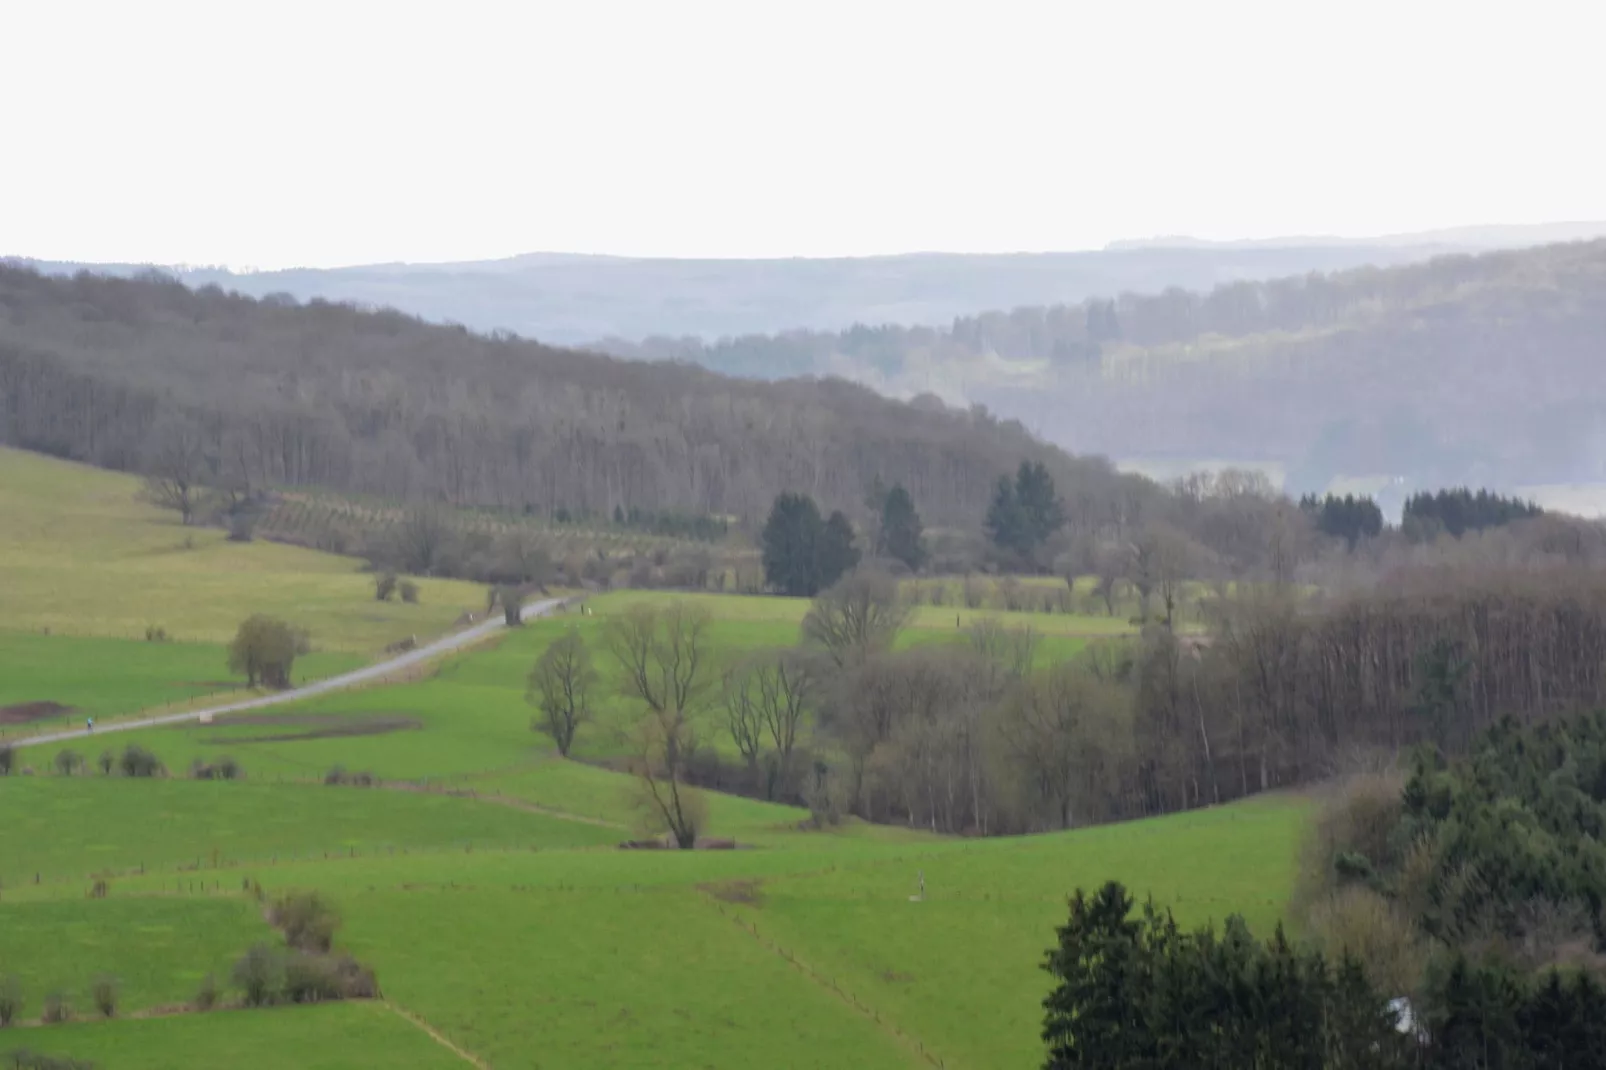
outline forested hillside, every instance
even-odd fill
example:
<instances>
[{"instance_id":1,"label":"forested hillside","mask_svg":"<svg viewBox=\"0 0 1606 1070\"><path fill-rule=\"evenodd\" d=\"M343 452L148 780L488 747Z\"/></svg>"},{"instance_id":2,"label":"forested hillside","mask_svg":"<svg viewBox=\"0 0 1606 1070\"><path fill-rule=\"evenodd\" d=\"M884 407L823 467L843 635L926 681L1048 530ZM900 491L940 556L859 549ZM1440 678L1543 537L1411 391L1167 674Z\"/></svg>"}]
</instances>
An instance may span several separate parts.
<instances>
[{"instance_id":1,"label":"forested hillside","mask_svg":"<svg viewBox=\"0 0 1606 1070\"><path fill-rule=\"evenodd\" d=\"M257 297L286 292L305 302L314 298L396 308L435 322L458 322L477 330L511 330L553 345L589 344L608 337L634 341L654 335L708 339L797 329L835 331L859 324L939 325L988 308L1073 301L1126 291L1154 293L1172 285L1203 290L1220 283L1374 264L1410 263L1463 246L1454 235L1426 235L1402 243L1362 242L1341 246L1313 241L1284 247L1126 248L1073 252L976 255L924 253L882 257L760 260L652 259L536 253L501 260L435 264L377 264L343 268L232 272L213 268L162 268L190 286L216 285ZM138 274L139 264L87 265L42 261L30 263L48 273ZM720 369L756 377L779 378L797 373L794 369L762 367Z\"/></svg>"},{"instance_id":2,"label":"forested hillside","mask_svg":"<svg viewBox=\"0 0 1606 1070\"><path fill-rule=\"evenodd\" d=\"M894 326L730 339L710 345L661 338L613 352L683 360L750 374L835 373L908 395L928 391L1005 412L1063 447L1121 458L1210 459L1275 463L1289 471L1290 489L1319 491L1335 476L1390 473L1424 484L1517 485L1606 479L1606 425L1601 422L1606 374L1606 240L1442 258L1412 265L1229 283L1201 293L1175 289L961 317L944 329Z\"/></svg>"},{"instance_id":3,"label":"forested hillside","mask_svg":"<svg viewBox=\"0 0 1606 1070\"><path fill-rule=\"evenodd\" d=\"M431 500L537 511L678 510L757 517L783 488L809 493L827 507L856 509L876 478L906 486L929 521L979 528L996 479L1027 458L1045 463L1067 500L1104 503L1156 493L1158 488L1036 442L1019 425L932 404L902 404L842 381L745 382L675 363L635 363L422 322L394 311L368 312L320 301L252 300L211 287L195 290L162 278L50 277L22 269L0 267L0 442L120 469L136 469L161 449L195 450L215 470L208 478L243 488L317 486L402 500Z\"/></svg>"}]
</instances>

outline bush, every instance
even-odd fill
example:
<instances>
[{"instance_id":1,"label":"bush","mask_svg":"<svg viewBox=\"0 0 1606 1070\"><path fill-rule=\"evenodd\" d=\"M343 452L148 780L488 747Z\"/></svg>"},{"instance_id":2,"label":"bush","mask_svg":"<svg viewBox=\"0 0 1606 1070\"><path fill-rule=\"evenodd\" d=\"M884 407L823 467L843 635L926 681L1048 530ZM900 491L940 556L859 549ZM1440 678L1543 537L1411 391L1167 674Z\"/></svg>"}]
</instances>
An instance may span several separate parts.
<instances>
[{"instance_id":1,"label":"bush","mask_svg":"<svg viewBox=\"0 0 1606 1070\"><path fill-rule=\"evenodd\" d=\"M20 980L14 975L0 976L0 1028L9 1026L22 1008L23 996Z\"/></svg>"},{"instance_id":2,"label":"bush","mask_svg":"<svg viewBox=\"0 0 1606 1070\"><path fill-rule=\"evenodd\" d=\"M70 748L59 751L54 760L55 768L60 775L71 776L84 769L85 761L82 755Z\"/></svg>"},{"instance_id":3,"label":"bush","mask_svg":"<svg viewBox=\"0 0 1606 1070\"><path fill-rule=\"evenodd\" d=\"M209 973L203 979L192 1002L194 1009L201 1011L208 1011L215 1008L219 1000L219 993L217 983L214 975Z\"/></svg>"},{"instance_id":4,"label":"bush","mask_svg":"<svg viewBox=\"0 0 1606 1070\"><path fill-rule=\"evenodd\" d=\"M1396 905L1367 888L1352 885L1315 904L1310 913L1309 926L1312 941L1334 962L1347 953L1360 961L1372 983L1381 990L1398 993L1414 991L1420 980L1428 953L1415 926Z\"/></svg>"},{"instance_id":5,"label":"bush","mask_svg":"<svg viewBox=\"0 0 1606 1070\"><path fill-rule=\"evenodd\" d=\"M41 1022L47 1024L59 1024L69 1021L72 1016L72 1012L69 1000L63 992L52 992L45 997L41 1016Z\"/></svg>"},{"instance_id":6,"label":"bush","mask_svg":"<svg viewBox=\"0 0 1606 1070\"><path fill-rule=\"evenodd\" d=\"M285 972L284 953L259 942L235 963L232 975L234 984L240 988L245 1005L251 1007L269 1006L278 1001L283 990Z\"/></svg>"},{"instance_id":7,"label":"bush","mask_svg":"<svg viewBox=\"0 0 1606 1070\"><path fill-rule=\"evenodd\" d=\"M94 980L91 987L92 1002L103 1018L112 1018L116 1014L119 992L119 984L116 978L106 975L101 975Z\"/></svg>"},{"instance_id":8,"label":"bush","mask_svg":"<svg viewBox=\"0 0 1606 1070\"><path fill-rule=\"evenodd\" d=\"M189 774L193 779L206 780L234 780L243 778L243 770L235 760L226 755L208 763L199 758L193 760Z\"/></svg>"},{"instance_id":9,"label":"bush","mask_svg":"<svg viewBox=\"0 0 1606 1070\"><path fill-rule=\"evenodd\" d=\"M145 631L145 640L148 642L165 643L170 641L170 636L164 627L156 625L148 625Z\"/></svg>"},{"instance_id":10,"label":"bush","mask_svg":"<svg viewBox=\"0 0 1606 1070\"><path fill-rule=\"evenodd\" d=\"M418 603L420 591L418 584L410 580L402 580L399 585L399 592L403 602L413 604Z\"/></svg>"},{"instance_id":11,"label":"bush","mask_svg":"<svg viewBox=\"0 0 1606 1070\"><path fill-rule=\"evenodd\" d=\"M104 750L97 760L97 764L103 775L110 775L117 764L117 759L114 753L110 750Z\"/></svg>"},{"instance_id":12,"label":"bush","mask_svg":"<svg viewBox=\"0 0 1606 1070\"><path fill-rule=\"evenodd\" d=\"M372 773L368 771L347 771L342 765L336 765L327 772L324 779L325 786L347 786L374 787L378 782L378 778Z\"/></svg>"},{"instance_id":13,"label":"bush","mask_svg":"<svg viewBox=\"0 0 1606 1070\"><path fill-rule=\"evenodd\" d=\"M0 776L10 775L14 767L15 753L12 747L8 744L0 744Z\"/></svg>"},{"instance_id":14,"label":"bush","mask_svg":"<svg viewBox=\"0 0 1606 1070\"><path fill-rule=\"evenodd\" d=\"M277 900L269 910L269 922L284 933L286 942L290 947L305 951L328 952L332 945L334 934L341 922L335 907L315 892L290 894Z\"/></svg>"},{"instance_id":15,"label":"bush","mask_svg":"<svg viewBox=\"0 0 1606 1070\"><path fill-rule=\"evenodd\" d=\"M124 750L118 762L119 767L123 775L129 777L156 777L165 775L166 771L165 765L151 752L136 744L130 744Z\"/></svg>"},{"instance_id":16,"label":"bush","mask_svg":"<svg viewBox=\"0 0 1606 1070\"><path fill-rule=\"evenodd\" d=\"M343 991L335 962L325 955L301 953L288 956L285 963L284 994L290 1002L299 1004L312 1003L341 998Z\"/></svg>"},{"instance_id":17,"label":"bush","mask_svg":"<svg viewBox=\"0 0 1606 1070\"><path fill-rule=\"evenodd\" d=\"M376 599L383 602L391 599L396 590L398 583L398 578L395 573L387 571L375 577L375 595Z\"/></svg>"}]
</instances>

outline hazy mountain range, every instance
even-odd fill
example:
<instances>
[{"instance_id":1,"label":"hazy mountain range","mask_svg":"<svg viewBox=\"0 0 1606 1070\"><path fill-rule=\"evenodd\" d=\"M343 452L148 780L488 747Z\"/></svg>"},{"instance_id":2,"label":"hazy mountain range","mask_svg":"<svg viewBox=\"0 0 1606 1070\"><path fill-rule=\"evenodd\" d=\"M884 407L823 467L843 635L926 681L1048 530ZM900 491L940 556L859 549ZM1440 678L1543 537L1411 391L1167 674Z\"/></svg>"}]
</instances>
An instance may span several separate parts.
<instances>
[{"instance_id":1,"label":"hazy mountain range","mask_svg":"<svg viewBox=\"0 0 1606 1070\"><path fill-rule=\"evenodd\" d=\"M397 309L422 318L598 349L618 357L688 363L750 379L840 376L902 399L930 393L951 406L980 404L1058 445L1164 475L1214 463L1253 464L1296 491L1468 482L1503 488L1606 482L1606 241L1580 242L1606 232L1606 222L1469 228L1358 240L1314 237L1229 243L1158 237L1091 252L983 255L928 254L840 260L649 260L539 253L497 261L242 273L200 268L162 269L187 284L275 298L277 305L318 299ZM34 263L44 273L136 274L143 266Z\"/></svg>"},{"instance_id":2,"label":"hazy mountain range","mask_svg":"<svg viewBox=\"0 0 1606 1070\"><path fill-rule=\"evenodd\" d=\"M1441 253L1511 247L1606 235L1606 222L1463 228L1366 239L1296 238L1214 243L1181 237L1120 242L1096 251L976 255L929 253L867 258L744 260L642 259L538 252L499 260L437 264L379 264L327 269L234 272L210 267L156 265L191 286L217 285L251 296L278 294L395 308L433 321L459 323L480 331L506 330L551 344L574 345L610 339L634 342L654 336L705 339L793 330L839 331L858 325L938 326L986 310L1075 303L1094 296L1159 292L1171 287L1201 291L1237 281L1416 262ZM154 265L71 263L13 258L50 274L80 270L127 275Z\"/></svg>"}]
</instances>

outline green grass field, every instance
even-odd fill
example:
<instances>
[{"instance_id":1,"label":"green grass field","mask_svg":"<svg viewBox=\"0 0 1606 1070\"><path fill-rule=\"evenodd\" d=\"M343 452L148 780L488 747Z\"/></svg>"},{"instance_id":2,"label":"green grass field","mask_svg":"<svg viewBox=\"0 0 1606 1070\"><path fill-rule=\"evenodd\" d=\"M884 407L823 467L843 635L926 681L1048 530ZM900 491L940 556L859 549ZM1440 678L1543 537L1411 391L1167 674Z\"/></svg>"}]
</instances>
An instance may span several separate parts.
<instances>
[{"instance_id":1,"label":"green grass field","mask_svg":"<svg viewBox=\"0 0 1606 1070\"><path fill-rule=\"evenodd\" d=\"M375 601L371 581L356 560L263 542L231 544L221 529L182 527L174 515L136 501L139 480L17 450L0 448L0 630L98 637L142 638L148 626L160 626L179 641L226 644L243 618L261 611L308 629L317 648L368 654L403 636L443 633L465 609L483 609L484 592L474 584L422 579L420 604Z\"/></svg>"},{"instance_id":2,"label":"green grass field","mask_svg":"<svg viewBox=\"0 0 1606 1070\"><path fill-rule=\"evenodd\" d=\"M201 643L154 643L137 640L0 633L0 709L48 701L69 709L55 716L13 724L0 723L0 741L20 734L79 727L89 715L101 720L203 696L229 697L229 692L243 690L244 680L231 678L222 647ZM350 653L314 653L296 661L296 681L323 677L361 666L362 659Z\"/></svg>"},{"instance_id":3,"label":"green grass field","mask_svg":"<svg viewBox=\"0 0 1606 1070\"><path fill-rule=\"evenodd\" d=\"M616 670L602 640L609 617L633 606L688 601L710 611L709 647L719 664L797 642L807 602L777 598L620 592L591 599L592 612L533 623L416 677L249 714L73 742L87 758L137 742L161 756L174 776L152 780L52 774L56 746L21 746L16 755L34 774L0 778L0 974L19 977L28 1026L0 1032L0 1056L15 1046L91 1060L106 1068L563 1067L999 1067L1038 1063L1042 960L1072 890L1115 879L1171 908L1186 925L1241 913L1262 932L1284 916L1307 803L1282 796L1147 821L1033 837L968 840L858 822L811 832L801 809L710 794L708 833L736 839L743 849L691 852L618 850L642 825L633 779L594 764L560 759L532 724L524 682L539 653L565 628L578 627L591 643L600 677L597 721L581 730L577 754L590 760L617 757L636 711L612 691ZM0 449L0 707L46 701L73 708L47 724L186 701L226 686L222 647L243 615L262 610L310 628L320 649L297 672L319 677L359 663L398 635L438 633L483 596L474 586L426 582L422 606L377 603L356 561L279 546L229 544L218 531L186 529L134 500L135 480ZM377 970L382 1000L269 1010L144 1015L188 1001L207 973L222 979L252 942L277 940L249 888L256 882L270 895L313 888L332 898L346 921L337 943ZM981 617L1037 631L1039 668L1132 630L1124 616L958 609L945 589L944 604L917 607L900 645L958 643ZM122 1019L90 1022L89 984L101 973L120 979ZM244 766L242 782L185 780L190 762L226 755ZM61 990L81 1017L68 1025L35 1026L44 995ZM383 788L324 787L321 778L335 764L379 775ZM701 734L729 758L732 746L712 713ZM144 643L146 625L162 625L178 642Z\"/></svg>"},{"instance_id":4,"label":"green grass field","mask_svg":"<svg viewBox=\"0 0 1606 1070\"><path fill-rule=\"evenodd\" d=\"M74 1023L42 1029L0 1031L0 1056L22 1047L45 1054L90 1061L103 1070L217 1070L222 1067L255 1070L347 1070L358 1066L375 1070L460 1070L469 1064L384 1003L329 1004L254 1011L228 1011L157 1018Z\"/></svg>"},{"instance_id":5,"label":"green grass field","mask_svg":"<svg viewBox=\"0 0 1606 1070\"><path fill-rule=\"evenodd\" d=\"M1038 1055L1036 1029L1046 978L1037 967L1072 888L1116 878L1170 906L1189 924L1241 912L1262 932L1283 915L1305 806L1296 800L1264 799L1236 806L1057 835L981 841L790 833L749 852L627 852L587 847L385 852L267 864L132 876L114 881L107 900L85 901L80 881L21 887L0 922L26 918L35 934L0 951L36 962L34 973L108 972L133 978L136 963L150 963L151 980L127 989L155 1002L179 994L232 943L240 950L261 929L240 886L244 877L259 879L269 891L316 887L335 899L346 920L341 943L377 969L386 996L492 1066L915 1066L1029 1065ZM161 926L192 911L210 954L174 955ZM28 1031L84 1058L96 1050L66 1043L101 1026ZM286 823L262 832L260 844L286 852L300 834ZM124 1023L105 1027L155 1047L174 1041ZM81 795L90 782L63 779L41 782L63 797ZM491 803L453 799L470 813L498 811ZM7 830L0 851L9 852L30 833ZM295 784L277 790L319 798L323 789ZM167 825L175 857L190 834ZM272 1021L297 1012L243 1012ZM923 874L927 899L909 901ZM132 923L135 935L108 938ZM73 814L63 798L53 812Z\"/></svg>"},{"instance_id":6,"label":"green grass field","mask_svg":"<svg viewBox=\"0 0 1606 1070\"><path fill-rule=\"evenodd\" d=\"M0 904L0 973L19 976L25 1001L19 1018L37 1018L43 998L52 991L65 994L79 1015L95 1015L89 988L96 977L105 973L118 979L120 1014L190 1001L208 973L225 982L234 959L253 943L274 937L251 901L238 897L194 901L151 896L138 898L42 901Z\"/></svg>"},{"instance_id":7,"label":"green grass field","mask_svg":"<svg viewBox=\"0 0 1606 1070\"><path fill-rule=\"evenodd\" d=\"M502 846L527 848L568 847L614 842L618 837L597 826L449 796L383 790L232 781L145 780L95 776L8 777L0 781L0 798L6 818L0 829L0 888L12 888L34 880L69 880L77 892L92 874L125 874L139 869L176 871L180 866L214 866L221 862L265 862L273 858L338 856L393 848L434 849Z\"/></svg>"}]
</instances>

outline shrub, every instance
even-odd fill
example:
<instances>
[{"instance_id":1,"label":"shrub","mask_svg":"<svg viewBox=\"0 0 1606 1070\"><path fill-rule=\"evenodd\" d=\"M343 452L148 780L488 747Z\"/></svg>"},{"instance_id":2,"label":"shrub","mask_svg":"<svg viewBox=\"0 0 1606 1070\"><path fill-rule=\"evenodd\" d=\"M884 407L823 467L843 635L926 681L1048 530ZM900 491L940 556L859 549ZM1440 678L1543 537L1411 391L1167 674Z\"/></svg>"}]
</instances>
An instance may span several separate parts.
<instances>
[{"instance_id":1,"label":"shrub","mask_svg":"<svg viewBox=\"0 0 1606 1070\"><path fill-rule=\"evenodd\" d=\"M165 643L170 641L170 636L164 627L156 625L148 625L145 630L145 640L148 642Z\"/></svg>"},{"instance_id":2,"label":"shrub","mask_svg":"<svg viewBox=\"0 0 1606 1070\"><path fill-rule=\"evenodd\" d=\"M391 599L396 590L398 583L398 578L395 573L387 571L375 577L375 595L376 599L383 602Z\"/></svg>"},{"instance_id":3,"label":"shrub","mask_svg":"<svg viewBox=\"0 0 1606 1070\"><path fill-rule=\"evenodd\" d=\"M105 750L96 761L103 775L110 775L117 764L117 760L115 754L110 750Z\"/></svg>"},{"instance_id":4,"label":"shrub","mask_svg":"<svg viewBox=\"0 0 1606 1070\"><path fill-rule=\"evenodd\" d=\"M83 770L85 763L83 756L70 748L61 750L56 756L54 762L57 772L64 776L71 776Z\"/></svg>"},{"instance_id":5,"label":"shrub","mask_svg":"<svg viewBox=\"0 0 1606 1070\"><path fill-rule=\"evenodd\" d=\"M190 774L193 779L208 780L235 780L243 777L243 771L236 761L230 757L224 755L210 763L203 762L200 758L195 758L191 765Z\"/></svg>"},{"instance_id":6,"label":"shrub","mask_svg":"<svg viewBox=\"0 0 1606 1070\"><path fill-rule=\"evenodd\" d=\"M11 1025L22 1006L23 996L20 981L15 975L0 976L0 1028Z\"/></svg>"},{"instance_id":7,"label":"shrub","mask_svg":"<svg viewBox=\"0 0 1606 1070\"><path fill-rule=\"evenodd\" d=\"M106 975L101 975L94 980L91 987L91 995L94 1006L105 1019L115 1017L119 993L119 984L116 978Z\"/></svg>"},{"instance_id":8,"label":"shrub","mask_svg":"<svg viewBox=\"0 0 1606 1070\"><path fill-rule=\"evenodd\" d=\"M9 744L0 744L0 776L10 775L13 769L15 760L15 752Z\"/></svg>"},{"instance_id":9,"label":"shrub","mask_svg":"<svg viewBox=\"0 0 1606 1070\"><path fill-rule=\"evenodd\" d=\"M285 964L284 994L291 1003L312 1003L341 998L343 993L334 961L327 956L319 954L297 953L287 957Z\"/></svg>"},{"instance_id":10,"label":"shrub","mask_svg":"<svg viewBox=\"0 0 1606 1070\"><path fill-rule=\"evenodd\" d=\"M305 951L328 952L332 944L334 934L341 922L334 906L315 892L292 894L282 897L274 903L269 912L269 922L283 932L287 943L290 947Z\"/></svg>"},{"instance_id":11,"label":"shrub","mask_svg":"<svg viewBox=\"0 0 1606 1070\"><path fill-rule=\"evenodd\" d=\"M284 955L281 951L259 943L246 952L235 964L232 975L233 981L241 990L244 1002L248 1007L268 1006L278 1001L283 990L285 975Z\"/></svg>"},{"instance_id":12,"label":"shrub","mask_svg":"<svg viewBox=\"0 0 1606 1070\"><path fill-rule=\"evenodd\" d=\"M1346 953L1359 960L1373 984L1380 990L1396 993L1413 991L1420 980L1427 957L1426 949L1416 928L1397 906L1368 888L1351 884L1316 904L1311 911L1309 923L1312 939L1331 961L1337 961Z\"/></svg>"},{"instance_id":13,"label":"shrub","mask_svg":"<svg viewBox=\"0 0 1606 1070\"><path fill-rule=\"evenodd\" d=\"M418 603L420 593L419 586L414 582L410 580L402 580L399 585L399 590L400 596L403 602L413 604Z\"/></svg>"},{"instance_id":14,"label":"shrub","mask_svg":"<svg viewBox=\"0 0 1606 1070\"><path fill-rule=\"evenodd\" d=\"M165 775L166 769L162 762L151 752L136 744L130 744L124 750L119 760L118 765L123 775L130 777L155 777Z\"/></svg>"},{"instance_id":15,"label":"shrub","mask_svg":"<svg viewBox=\"0 0 1606 1070\"><path fill-rule=\"evenodd\" d=\"M208 1011L215 1008L219 1000L219 994L215 976L209 973L203 978L192 1002L194 1009L201 1011Z\"/></svg>"},{"instance_id":16,"label":"shrub","mask_svg":"<svg viewBox=\"0 0 1606 1070\"><path fill-rule=\"evenodd\" d=\"M69 1000L63 992L52 992L45 997L41 1016L41 1022L47 1024L59 1024L69 1021L72 1016L72 1012Z\"/></svg>"},{"instance_id":17,"label":"shrub","mask_svg":"<svg viewBox=\"0 0 1606 1070\"><path fill-rule=\"evenodd\" d=\"M378 783L378 778L372 773L368 771L347 771L342 765L336 765L327 772L324 779L325 784L331 786L348 786L371 787Z\"/></svg>"}]
</instances>

